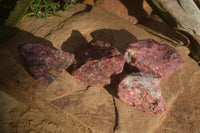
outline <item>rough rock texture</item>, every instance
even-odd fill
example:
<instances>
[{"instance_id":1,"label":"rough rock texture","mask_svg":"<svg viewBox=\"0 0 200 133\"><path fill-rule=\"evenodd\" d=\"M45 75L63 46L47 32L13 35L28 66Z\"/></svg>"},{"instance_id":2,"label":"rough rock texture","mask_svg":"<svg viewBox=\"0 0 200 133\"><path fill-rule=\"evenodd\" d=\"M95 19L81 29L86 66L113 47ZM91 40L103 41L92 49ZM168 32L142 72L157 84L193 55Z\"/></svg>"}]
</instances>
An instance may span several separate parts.
<instances>
[{"instance_id":1,"label":"rough rock texture","mask_svg":"<svg viewBox=\"0 0 200 133\"><path fill-rule=\"evenodd\" d=\"M61 72L67 68L73 63L74 59L74 55L63 51L61 50L55 50L40 44L24 44L19 47L19 50L22 56L24 57L25 61L34 77L42 84L45 85L50 85L57 77Z\"/></svg>"},{"instance_id":2,"label":"rough rock texture","mask_svg":"<svg viewBox=\"0 0 200 133\"><path fill-rule=\"evenodd\" d=\"M113 74L117 74L121 72L122 72L123 68L125 62L124 57L116 48L112 48L110 44L106 42L100 41L95 41L90 44L86 45L84 49L82 51L78 52L76 59L77 59L77 63L75 68L76 69L72 71L72 75L74 76L85 83L89 85L93 85L102 86L106 85L110 83L110 76Z\"/></svg>"},{"instance_id":3,"label":"rough rock texture","mask_svg":"<svg viewBox=\"0 0 200 133\"><path fill-rule=\"evenodd\" d=\"M135 43L130 44L125 54L125 61L135 66L142 72L150 73L154 75L158 78L162 78L162 79L166 78L171 74L182 67L184 63L184 61L175 49L165 44L160 44L153 40L153 39L150 39L146 40L142 40Z\"/></svg>"},{"instance_id":4,"label":"rough rock texture","mask_svg":"<svg viewBox=\"0 0 200 133\"><path fill-rule=\"evenodd\" d=\"M157 133L166 132L170 132L186 133L190 132L199 133L200 117L200 109L200 81L200 69L197 63L188 56L189 50L183 46L177 46L176 49L185 62L182 68L160 83L162 95L168 106L167 112L163 115L153 115L142 111L122 102L116 97L112 103L113 98L107 91L102 88L98 89L92 88L88 91L92 91L93 96L83 93L88 89L81 87L85 86L75 78L65 71L48 87L38 84L36 80L25 71L23 65L20 64L22 61L18 51L17 52L18 45L31 42L36 43L48 44L58 49L62 49L64 45L71 53L76 47L87 43L82 43L83 39L89 42L92 40L102 40L113 44L111 46L118 48L119 52L124 52L129 44L142 39L152 38L161 43L172 45L174 44L156 36L152 35L136 25L132 25L116 16L113 15L106 12L97 6L92 8L91 12L79 12L85 10L86 6L78 4L75 7L68 11L59 13L62 17L53 16L43 20L32 17L26 17L15 26L19 29L15 36L1 46L0 44L0 58L1 62L0 69L0 73L2 76L11 79L11 81L24 88L22 92L17 86L9 86L10 82L7 83L8 87L4 89L1 85L0 89L10 95L10 94L18 100L26 97L26 101L21 100L21 102L26 103L28 106L33 105L37 106L39 110L46 114L60 125L69 127L75 131L68 133L102 133L105 131L106 133L114 128L114 133L153 133L157 130ZM79 109L88 110L92 112L94 108L98 108L102 103L105 98L109 98L108 102L104 102L106 107L113 106L113 114L108 117L104 114L99 114L98 120L102 119L105 121L109 119L116 120L115 126L106 131L104 129L100 130L96 125L88 126L87 119L91 119L95 120L95 111L86 117L81 115L82 118L78 117L77 112L82 112ZM81 102L76 105L72 100L69 107L64 109L64 105L62 109L59 103L52 105L51 100L55 101L65 97L76 98L71 95L77 95L81 94L81 97L76 97L79 102L84 101L84 107ZM88 98L84 100L80 100L84 94ZM75 29L79 34L73 33ZM44 92L38 95L40 90ZM27 124L33 122L27 120ZM6 47L8 50L7 54L5 51ZM80 13L75 15L75 11ZM3 80L0 80L0 86ZM107 113L107 110L101 112ZM35 118L39 117L35 114ZM50 106L44 103L49 103ZM116 90L116 88L112 88L111 89ZM79 121L84 119L86 121ZM35 93L36 89L38 93ZM165 31L168 32L167 28ZM37 98L34 97L36 94Z\"/></svg>"},{"instance_id":5,"label":"rough rock texture","mask_svg":"<svg viewBox=\"0 0 200 133\"><path fill-rule=\"evenodd\" d=\"M139 109L144 110L142 111L147 112L155 114L159 113L162 114L166 111L167 107L167 106L161 95L161 92L159 86L158 88L158 83L159 83L156 77L151 74L143 73L139 72L137 73L133 73L128 75L120 82L118 90L118 95L121 100L126 103L130 105L132 105Z\"/></svg>"},{"instance_id":6,"label":"rough rock texture","mask_svg":"<svg viewBox=\"0 0 200 133\"><path fill-rule=\"evenodd\" d=\"M192 1L182 0L178 1L170 0L166 1L162 0L157 0L158 4L160 4L163 9L169 13L172 18L176 21L177 29L181 30L188 33L195 41L193 42L191 41L190 46L191 51L194 51L190 54L199 62L200 62L200 40L200 11L198 7L193 0Z\"/></svg>"}]
</instances>

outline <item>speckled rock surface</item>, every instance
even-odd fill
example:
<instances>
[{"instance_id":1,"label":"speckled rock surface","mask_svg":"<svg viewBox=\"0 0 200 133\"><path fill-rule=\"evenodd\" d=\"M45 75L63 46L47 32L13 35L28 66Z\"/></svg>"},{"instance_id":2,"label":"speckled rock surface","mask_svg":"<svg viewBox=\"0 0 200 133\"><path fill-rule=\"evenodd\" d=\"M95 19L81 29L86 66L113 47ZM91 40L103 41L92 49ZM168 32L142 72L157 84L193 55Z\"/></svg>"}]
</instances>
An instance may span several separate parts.
<instances>
[{"instance_id":1,"label":"speckled rock surface","mask_svg":"<svg viewBox=\"0 0 200 133\"><path fill-rule=\"evenodd\" d=\"M184 63L184 61L175 49L165 44L160 44L154 40L152 39L148 39L146 40L142 40L135 43L130 44L125 54L125 58L126 62L130 63L131 65L135 66L142 72L150 73L154 75L158 78L162 78L162 79L166 78L171 74L182 67Z\"/></svg>"},{"instance_id":2,"label":"speckled rock surface","mask_svg":"<svg viewBox=\"0 0 200 133\"><path fill-rule=\"evenodd\" d=\"M90 89L85 85L65 71L48 87L40 85L24 68L21 64L22 60L17 49L20 44L24 44L32 42L50 45L58 49L62 49L63 46L67 47L66 51L74 52L75 46L85 44L79 34L73 34L73 30L79 31L84 38L89 42L92 40L102 40L111 43L113 47L116 47L120 52L124 52L128 44L135 42L138 40L152 38L162 44L165 43L171 46L174 44L147 32L141 28L135 25L131 25L118 17L110 14L106 12L99 7L93 7L91 12L81 13L77 15L73 15L77 11L85 10L85 6L80 6L78 3L75 8L60 14L63 17L54 16L50 17L45 20L32 17L27 17L17 24L18 32L15 36L3 45L0 45L0 59L2 63L0 66L0 72L3 77L7 77L20 86L22 86L27 93L23 93L17 86L13 86L3 89L9 94L12 94L18 99L26 98L28 100L22 102L27 103L26 101L32 102L33 105L37 105L39 110L42 110L45 114L65 127L66 125L76 131L73 132L88 133L160 133L164 132L193 133L199 132L200 118L200 81L200 69L197 63L187 55L191 52L184 46L177 46L176 49L185 62L182 68L173 73L170 77L162 81L160 84L162 95L168 106L167 112L163 115L155 115L148 113L142 111L122 102L117 98L113 97L102 87L98 89L96 87ZM51 105L50 101L54 101L54 106L46 106L43 100L39 102L38 99L45 99ZM6 54L2 46L8 47L9 52ZM38 115L34 115L34 121L37 120ZM34 94L38 98L33 98ZM111 116L109 112L114 112ZM68 19L66 17L74 16ZM117 88L111 88L113 91ZM22 126L27 125L19 123ZM26 117L32 118L25 114ZM0 89L4 88L1 85ZM104 124L107 125L105 129ZM103 103L107 99L109 100ZM23 115L21 120L23 120ZM30 123L30 121L25 122ZM113 130L113 132L108 132Z\"/></svg>"},{"instance_id":3,"label":"speckled rock surface","mask_svg":"<svg viewBox=\"0 0 200 133\"><path fill-rule=\"evenodd\" d=\"M161 95L161 91L158 85L159 83L157 78L151 74L138 72L139 73L132 73L128 75L120 82L118 90L118 95L121 100L125 103L132 105L139 109L145 111L143 112L147 112L155 114L159 113L162 114L166 111L167 107L167 106Z\"/></svg>"},{"instance_id":4,"label":"speckled rock surface","mask_svg":"<svg viewBox=\"0 0 200 133\"><path fill-rule=\"evenodd\" d=\"M63 51L61 50L55 50L49 47L39 44L24 44L19 47L19 50L21 54L24 58L26 63L28 66L30 71L33 75L41 84L46 85L50 85L57 77L61 72L67 68L73 63L74 59L74 55Z\"/></svg>"},{"instance_id":5,"label":"speckled rock surface","mask_svg":"<svg viewBox=\"0 0 200 133\"><path fill-rule=\"evenodd\" d=\"M83 50L79 52L77 58L76 56L77 62L77 63L73 71L72 70L72 75L76 77L78 79L89 85L93 85L102 86L106 85L110 83L110 76L113 74L117 74L121 72L122 72L125 61L124 62L124 57L116 48L112 48L110 44L106 42L102 41L95 41L90 44L86 45Z\"/></svg>"}]
</instances>

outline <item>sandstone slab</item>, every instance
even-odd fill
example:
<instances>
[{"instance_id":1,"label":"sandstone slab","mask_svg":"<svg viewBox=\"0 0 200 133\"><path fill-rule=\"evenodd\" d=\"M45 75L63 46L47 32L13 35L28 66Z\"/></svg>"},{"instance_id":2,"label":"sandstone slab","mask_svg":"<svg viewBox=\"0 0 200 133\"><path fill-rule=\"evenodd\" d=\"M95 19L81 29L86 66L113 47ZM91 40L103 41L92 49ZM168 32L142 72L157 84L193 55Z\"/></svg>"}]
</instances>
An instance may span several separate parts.
<instances>
[{"instance_id":1,"label":"sandstone slab","mask_svg":"<svg viewBox=\"0 0 200 133\"><path fill-rule=\"evenodd\" d=\"M138 21L138 19L134 16L129 15L128 10L125 5L121 2L119 1L121 0L111 0L113 1L107 0L102 0L104 1L100 3L100 6L109 12L122 18L126 20L131 23L136 24Z\"/></svg>"},{"instance_id":2,"label":"sandstone slab","mask_svg":"<svg viewBox=\"0 0 200 133\"><path fill-rule=\"evenodd\" d=\"M104 89L100 87L90 87L85 91L81 92L63 97L59 99L51 101L52 104L60 108L64 111L71 113L71 114L82 122L88 125L92 128L97 128L99 132L112 133L115 125L115 110L113 104L113 99L111 95Z\"/></svg>"},{"instance_id":3,"label":"sandstone slab","mask_svg":"<svg viewBox=\"0 0 200 133\"><path fill-rule=\"evenodd\" d=\"M63 97L76 94L81 96L86 95L82 93L86 90L83 84L79 84L78 80L74 78L68 73L64 71L49 87L39 85L31 75L27 73L22 65L18 54L17 47L20 44L33 42L35 43L50 44L57 49L61 49L64 44L69 48L74 49L74 42L80 42L79 36L73 36L72 32L75 28L89 43L92 39L98 40L102 40L110 43L113 47L117 47L123 53L129 44L141 40L151 38L161 43L170 44L174 44L156 36L152 35L136 25L132 25L116 16L109 14L100 8L98 7L93 7L91 12L83 12L70 18L54 16L45 20L36 19L31 17L23 19L16 27L20 29L15 36L4 45L11 51L9 54L5 54L4 49L1 48L0 57L3 63L0 67L1 73L5 75L21 86L30 94L38 95L38 99L26 95L24 96L21 90L20 91L13 86L12 86L10 90L15 90L14 94L20 99L24 97L29 98L31 103L39 104L40 109L47 114L53 110L52 107L56 108L55 112L49 116L54 119L62 122L63 125L67 124L74 129L79 129L80 132L85 132L90 131L96 133L102 132L99 127L94 125L93 128L89 127L86 120L79 122L76 114L72 114L67 108L64 109L59 106L48 106L42 102L36 102L39 98L44 100L48 94L49 96L47 102L57 100ZM125 133L136 132L140 133L153 132L160 127L163 128L157 132L166 132L166 129L177 132L187 132L191 129L198 132L199 125L198 114L198 109L200 104L198 104L200 92L197 91L200 85L198 72L199 74L200 71L197 63L188 56L189 52L187 48L183 47L177 47L175 48L184 60L185 62L182 68L170 75L171 76L162 81L161 86L162 95L168 106L167 112L163 115L153 115L149 113L146 113L120 101L119 99L115 98L116 118L115 116L116 124L114 130L115 133ZM80 9L80 5L62 14L66 16L73 14ZM70 111L78 106L71 106ZM176 99L178 95L178 102L174 102ZM67 92L67 90L74 90L71 92ZM96 101L101 102L102 98ZM73 38L73 42L68 38ZM88 115L88 119L93 116ZM111 132L105 127L106 131ZM45 94L43 95L39 95L37 94ZM61 85L57 88L60 83Z\"/></svg>"}]
</instances>

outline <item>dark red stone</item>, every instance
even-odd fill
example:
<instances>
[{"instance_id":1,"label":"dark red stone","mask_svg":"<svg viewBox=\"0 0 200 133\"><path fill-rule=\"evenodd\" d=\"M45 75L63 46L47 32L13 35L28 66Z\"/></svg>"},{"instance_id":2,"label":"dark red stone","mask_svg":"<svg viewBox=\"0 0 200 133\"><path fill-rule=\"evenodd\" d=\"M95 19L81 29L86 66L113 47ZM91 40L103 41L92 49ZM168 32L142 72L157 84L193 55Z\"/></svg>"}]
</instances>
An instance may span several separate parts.
<instances>
[{"instance_id":1,"label":"dark red stone","mask_svg":"<svg viewBox=\"0 0 200 133\"><path fill-rule=\"evenodd\" d=\"M110 84L110 76L113 74L117 74L121 72L122 72L123 68L125 62L124 57L116 48L111 47L111 45L109 43L101 41L96 41L89 44L88 44L78 53L76 58L77 62L76 66L72 72L72 75L76 77L76 78L89 85L93 85L102 86L109 84Z\"/></svg>"},{"instance_id":2,"label":"dark red stone","mask_svg":"<svg viewBox=\"0 0 200 133\"><path fill-rule=\"evenodd\" d=\"M139 72L137 73L132 73L126 76L120 83L118 87L118 95L121 100L125 103L132 105L141 110L145 112L156 114L158 114L156 113L162 114L166 111L167 107L167 106L161 95L161 92L159 87L158 86L159 82L157 78L154 75L146 73Z\"/></svg>"},{"instance_id":3,"label":"dark red stone","mask_svg":"<svg viewBox=\"0 0 200 133\"><path fill-rule=\"evenodd\" d=\"M19 47L19 50L21 54L24 58L26 63L28 66L30 71L33 75L41 84L46 85L50 85L57 77L61 72L67 68L73 63L74 59L74 55L63 51L61 50L55 50L49 47L39 44L24 44Z\"/></svg>"},{"instance_id":4,"label":"dark red stone","mask_svg":"<svg viewBox=\"0 0 200 133\"><path fill-rule=\"evenodd\" d=\"M153 40L154 39L149 39L147 40L142 40L135 43L130 44L125 54L125 58L126 62L136 67L142 72L150 73L154 75L158 78L162 78L162 79L166 78L171 74L182 67L184 63L184 61L174 48L171 47L165 44L160 44Z\"/></svg>"}]
</instances>

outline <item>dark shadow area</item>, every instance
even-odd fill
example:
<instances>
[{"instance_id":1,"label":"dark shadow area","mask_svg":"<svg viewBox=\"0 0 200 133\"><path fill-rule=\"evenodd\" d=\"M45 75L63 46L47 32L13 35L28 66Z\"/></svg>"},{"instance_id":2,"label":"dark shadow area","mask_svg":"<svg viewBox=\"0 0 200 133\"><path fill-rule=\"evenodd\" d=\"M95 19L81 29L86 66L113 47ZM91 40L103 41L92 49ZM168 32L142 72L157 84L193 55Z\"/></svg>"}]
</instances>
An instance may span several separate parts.
<instances>
[{"instance_id":1,"label":"dark shadow area","mask_svg":"<svg viewBox=\"0 0 200 133\"><path fill-rule=\"evenodd\" d=\"M86 8L82 11L77 12L72 15L73 16L75 16L82 13L86 12L90 12L92 8L92 6L88 5L86 5Z\"/></svg>"},{"instance_id":2,"label":"dark shadow area","mask_svg":"<svg viewBox=\"0 0 200 133\"><path fill-rule=\"evenodd\" d=\"M109 43L114 47L118 49L118 50L124 54L125 51L127 47L130 43L133 43L137 41L137 39L129 32L123 29L121 30L117 30L105 29L101 29L99 30L93 31L91 34L91 35L94 41L95 40L101 40Z\"/></svg>"},{"instance_id":3,"label":"dark shadow area","mask_svg":"<svg viewBox=\"0 0 200 133\"><path fill-rule=\"evenodd\" d=\"M198 0L194 0L195 3L198 7L200 10L200 1ZM200 131L198 132L200 133Z\"/></svg>"},{"instance_id":4,"label":"dark shadow area","mask_svg":"<svg viewBox=\"0 0 200 133\"><path fill-rule=\"evenodd\" d=\"M139 24L149 28L162 35L166 36L166 37L176 41L177 42L181 42L185 44L187 44L188 43L186 39L180 35L176 33L176 31L170 27L170 26L163 22L160 22L151 18L145 18L144 20L139 23Z\"/></svg>"},{"instance_id":5,"label":"dark shadow area","mask_svg":"<svg viewBox=\"0 0 200 133\"><path fill-rule=\"evenodd\" d=\"M23 58L19 52L19 46L23 44L41 44L49 47L55 49L50 41L46 40L42 38L37 37L30 33L25 31L19 30L21 29L14 28L13 30L12 28L12 33L10 33L14 35L13 36L3 43L1 44L7 46L8 49L13 57L24 67L26 71L30 73L32 75L29 70Z\"/></svg>"},{"instance_id":6,"label":"dark shadow area","mask_svg":"<svg viewBox=\"0 0 200 133\"><path fill-rule=\"evenodd\" d=\"M98 30L91 32L91 35L94 41L99 40L107 42L111 44L111 46L117 48L120 52L124 53L127 47L130 43L133 43L137 41L137 40L132 34L125 30L117 30L105 29L101 29L99 30ZM89 43L79 31L75 30L73 30L70 37L62 44L61 49L64 51L74 53L75 55L79 53L85 46L85 45Z\"/></svg>"},{"instance_id":7,"label":"dark shadow area","mask_svg":"<svg viewBox=\"0 0 200 133\"><path fill-rule=\"evenodd\" d=\"M94 41L95 40L101 40L107 42L109 42L112 46L113 47L117 48L122 54L124 54L129 44L132 43L137 42L137 39L129 32L123 29L121 30L102 29L101 29L92 32L91 35ZM103 87L113 96L118 97L117 94L117 89L118 85L123 78L128 74L133 73L131 72L136 72L138 71L137 68L133 67L128 64L125 63L124 68L122 73L116 75L112 75L111 78L111 83Z\"/></svg>"},{"instance_id":8,"label":"dark shadow area","mask_svg":"<svg viewBox=\"0 0 200 133\"><path fill-rule=\"evenodd\" d=\"M143 0L120 0L120 2L122 2L124 6L128 9L128 15L136 17L139 21L140 20L146 16L147 16L147 14L145 10L143 8Z\"/></svg>"},{"instance_id":9,"label":"dark shadow area","mask_svg":"<svg viewBox=\"0 0 200 133\"><path fill-rule=\"evenodd\" d=\"M61 48L63 51L73 53L75 56L76 59L78 53L84 49L84 46L88 44L88 42L81 33L77 30L73 30L70 37L62 44ZM68 69L67 67L67 71L71 73L75 66L76 65L71 65Z\"/></svg>"},{"instance_id":10,"label":"dark shadow area","mask_svg":"<svg viewBox=\"0 0 200 133\"><path fill-rule=\"evenodd\" d=\"M103 29L99 29L101 30L98 30L91 32L91 35L93 39L91 42L88 42L80 32L76 30L73 30L70 37L65 41L61 47L62 50L68 52L74 53L76 58L77 56L78 58L80 52L88 48L88 44L94 41L99 40L107 42L111 44L111 46L116 48L123 54L130 43L133 43L137 41L137 40L132 34L127 31L122 29L122 30ZM111 84L105 86L105 87L110 94L116 97L117 97L117 87L119 83L126 75L131 73L133 72L137 72L138 70L137 68L133 67L128 64L125 64L124 68L122 73L116 75L112 75L111 78ZM76 67L73 65L67 69L68 72L72 72L72 70ZM81 59L77 58L77 61ZM84 57L82 58L86 58L88 57Z\"/></svg>"},{"instance_id":11,"label":"dark shadow area","mask_svg":"<svg viewBox=\"0 0 200 133\"><path fill-rule=\"evenodd\" d=\"M139 70L137 68L130 65L126 63L125 63L123 71L119 74L115 75L112 75L111 78L111 83L108 85L104 86L104 88L106 88L109 93L113 96L117 97L118 99L117 91L118 93L118 89L117 89L119 84L124 78L125 76L131 73L135 72L139 72Z\"/></svg>"},{"instance_id":12,"label":"dark shadow area","mask_svg":"<svg viewBox=\"0 0 200 133\"><path fill-rule=\"evenodd\" d=\"M180 31L189 38L190 42L190 44L186 47L188 47L190 51L189 56L197 62L200 67L200 45L199 44L191 35L184 31Z\"/></svg>"},{"instance_id":13,"label":"dark shadow area","mask_svg":"<svg viewBox=\"0 0 200 133\"><path fill-rule=\"evenodd\" d=\"M186 39L180 35L176 33L177 32L164 22L163 23L158 21L157 20L152 18L153 17L149 18L146 16L148 15L144 9L143 4L144 0L120 0L120 1L128 10L128 14L137 18L140 25L141 24L143 26L153 30L158 33L155 35L162 35L158 37L160 37L165 36L165 39L169 38L170 40L174 40L178 43L187 44L187 39Z\"/></svg>"},{"instance_id":14,"label":"dark shadow area","mask_svg":"<svg viewBox=\"0 0 200 133\"><path fill-rule=\"evenodd\" d=\"M88 44L88 42L81 33L77 30L73 30L70 37L62 44L61 48L62 50L67 52L74 53L74 54L80 51L84 46L84 45Z\"/></svg>"}]
</instances>

